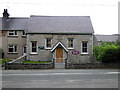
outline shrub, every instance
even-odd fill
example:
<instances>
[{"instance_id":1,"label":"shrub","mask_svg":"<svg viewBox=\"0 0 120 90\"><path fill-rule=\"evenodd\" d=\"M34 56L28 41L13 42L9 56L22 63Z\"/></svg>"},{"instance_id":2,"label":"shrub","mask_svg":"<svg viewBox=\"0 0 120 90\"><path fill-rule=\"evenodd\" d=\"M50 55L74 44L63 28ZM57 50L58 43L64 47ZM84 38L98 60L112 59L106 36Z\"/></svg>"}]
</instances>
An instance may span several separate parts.
<instances>
[{"instance_id":1,"label":"shrub","mask_svg":"<svg viewBox=\"0 0 120 90\"><path fill-rule=\"evenodd\" d=\"M106 43L102 42L101 46L94 46L93 49L93 53L96 60L104 63L109 63L113 62L117 63L115 62L120 63L120 59L119 61L120 55L120 44L119 46L117 41L116 43L114 42L106 42L108 43L104 42Z\"/></svg>"}]
</instances>

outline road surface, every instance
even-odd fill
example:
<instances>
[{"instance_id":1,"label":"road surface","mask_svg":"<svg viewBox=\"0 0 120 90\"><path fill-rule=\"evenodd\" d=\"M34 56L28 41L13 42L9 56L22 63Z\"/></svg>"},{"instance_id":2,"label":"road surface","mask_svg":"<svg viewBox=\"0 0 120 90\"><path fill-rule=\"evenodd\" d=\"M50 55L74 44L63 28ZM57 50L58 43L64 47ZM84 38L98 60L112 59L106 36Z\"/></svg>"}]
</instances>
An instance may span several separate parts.
<instances>
[{"instance_id":1,"label":"road surface","mask_svg":"<svg viewBox=\"0 0 120 90\"><path fill-rule=\"evenodd\" d=\"M86 69L50 69L48 70L3 70L2 73L2 88L118 88L118 70L116 69L111 70L101 69L100 70L96 69L84 70Z\"/></svg>"}]
</instances>

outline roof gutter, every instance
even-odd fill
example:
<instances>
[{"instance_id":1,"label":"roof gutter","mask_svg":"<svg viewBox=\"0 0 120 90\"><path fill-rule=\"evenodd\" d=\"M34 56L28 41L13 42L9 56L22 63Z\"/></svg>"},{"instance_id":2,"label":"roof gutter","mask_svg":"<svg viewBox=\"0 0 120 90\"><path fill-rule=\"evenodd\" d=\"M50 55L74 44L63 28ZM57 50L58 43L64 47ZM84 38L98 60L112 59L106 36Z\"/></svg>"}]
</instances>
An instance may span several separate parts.
<instances>
[{"instance_id":1,"label":"roof gutter","mask_svg":"<svg viewBox=\"0 0 120 90\"><path fill-rule=\"evenodd\" d=\"M80 35L93 35L93 33L81 33L69 32L64 32L66 33L62 32L57 33L55 32L48 32L50 33L46 32L25 32L28 34L67 34Z\"/></svg>"}]
</instances>

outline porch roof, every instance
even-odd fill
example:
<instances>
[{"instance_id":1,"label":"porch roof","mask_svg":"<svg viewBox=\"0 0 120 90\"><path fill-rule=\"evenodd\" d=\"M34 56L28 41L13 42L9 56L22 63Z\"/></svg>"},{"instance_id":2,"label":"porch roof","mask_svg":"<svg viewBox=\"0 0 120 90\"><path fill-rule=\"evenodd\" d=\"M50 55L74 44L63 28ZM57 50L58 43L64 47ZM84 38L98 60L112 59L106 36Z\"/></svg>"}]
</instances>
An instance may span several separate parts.
<instances>
[{"instance_id":1,"label":"porch roof","mask_svg":"<svg viewBox=\"0 0 120 90\"><path fill-rule=\"evenodd\" d=\"M58 46L59 45L61 45L66 52L68 52L68 51L65 47L61 42L58 42L53 48L51 51L53 52Z\"/></svg>"}]
</instances>

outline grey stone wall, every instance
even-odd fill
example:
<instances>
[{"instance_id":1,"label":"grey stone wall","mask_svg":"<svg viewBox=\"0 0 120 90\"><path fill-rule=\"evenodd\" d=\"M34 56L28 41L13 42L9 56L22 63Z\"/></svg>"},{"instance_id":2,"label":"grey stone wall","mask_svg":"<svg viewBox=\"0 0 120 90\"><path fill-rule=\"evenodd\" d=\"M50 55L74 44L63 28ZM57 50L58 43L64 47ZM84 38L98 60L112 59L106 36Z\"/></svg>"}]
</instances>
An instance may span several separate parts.
<instances>
[{"instance_id":1,"label":"grey stone wall","mask_svg":"<svg viewBox=\"0 0 120 90\"><path fill-rule=\"evenodd\" d=\"M43 60L52 60L53 56L51 50L51 49L45 49L45 40L47 37L51 37L52 39L52 48L59 42L63 42L62 43L68 51L68 58L67 62L80 62L78 61L85 62L91 62L91 61L93 57L93 51L92 53L93 45L93 35L68 35L62 34L64 35L50 34L27 34L27 60L32 60L36 61ZM33 55L33 54L30 53L30 42L33 41L37 41L38 43L38 47L40 46L44 46L44 49L43 50L39 50L39 48L37 52L39 53ZM83 54L81 53L81 49L82 41L88 41L88 54ZM68 38L74 38L74 49L68 49L68 48L67 45L68 41L67 43ZM79 54L78 55L74 55L73 56L72 51L75 50L79 51Z\"/></svg>"},{"instance_id":2,"label":"grey stone wall","mask_svg":"<svg viewBox=\"0 0 120 90\"><path fill-rule=\"evenodd\" d=\"M66 69L119 69L120 67L120 63L67 63L66 65Z\"/></svg>"},{"instance_id":3,"label":"grey stone wall","mask_svg":"<svg viewBox=\"0 0 120 90\"><path fill-rule=\"evenodd\" d=\"M25 69L50 69L54 68L54 64L52 63L38 64L36 64L32 63L34 64L28 63L29 64L21 63L6 63L5 66L5 70L12 70Z\"/></svg>"},{"instance_id":4,"label":"grey stone wall","mask_svg":"<svg viewBox=\"0 0 120 90\"><path fill-rule=\"evenodd\" d=\"M18 36L9 36L7 35L8 31L4 31L3 33L2 40L2 46L4 54L4 58L9 59L15 59L23 55L23 48L26 44L26 37L24 36L22 36L22 31L18 31ZM8 53L8 45L17 45L17 53Z\"/></svg>"}]
</instances>

